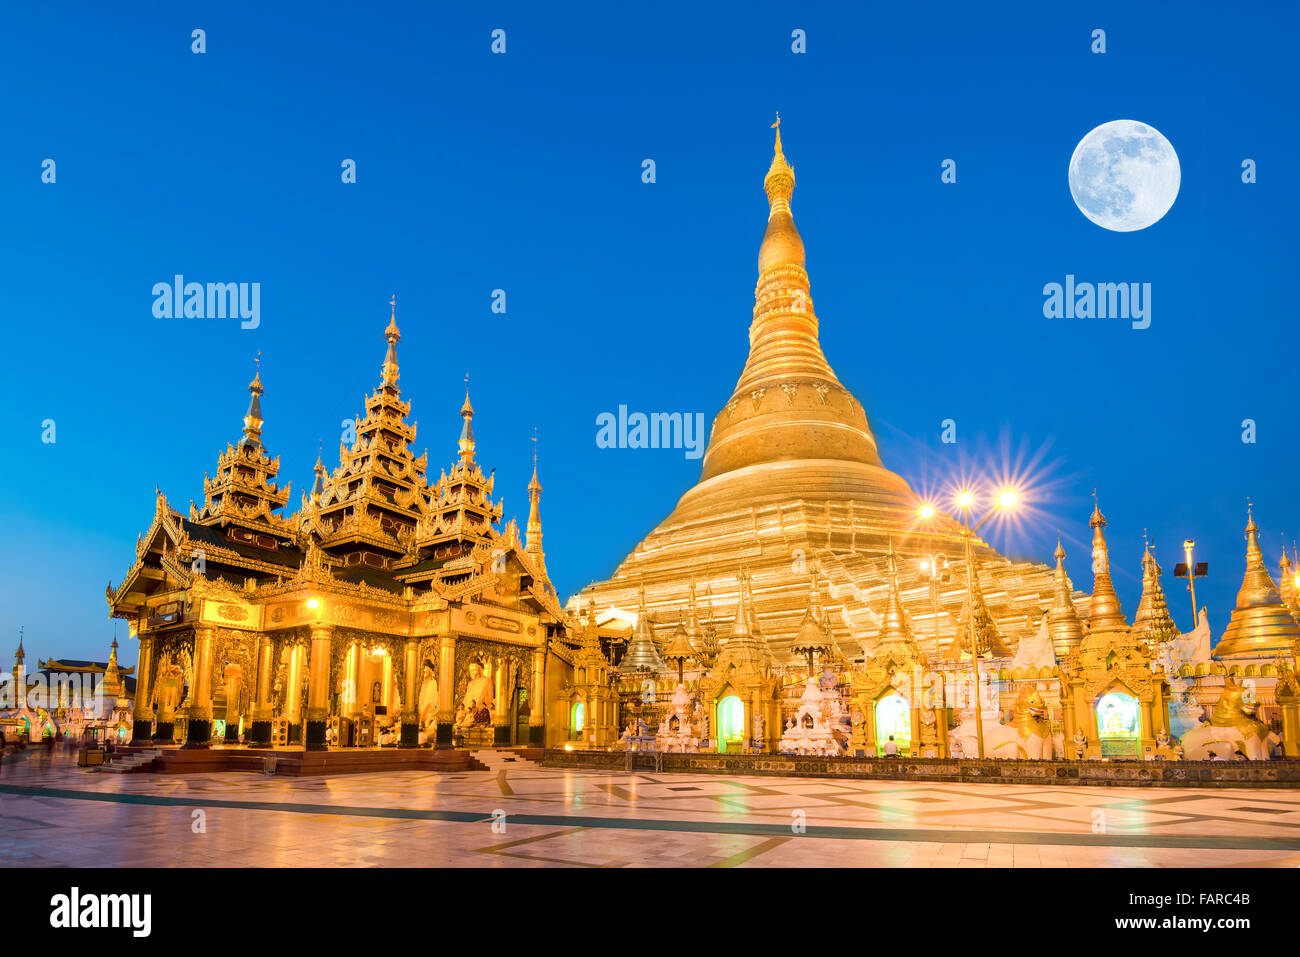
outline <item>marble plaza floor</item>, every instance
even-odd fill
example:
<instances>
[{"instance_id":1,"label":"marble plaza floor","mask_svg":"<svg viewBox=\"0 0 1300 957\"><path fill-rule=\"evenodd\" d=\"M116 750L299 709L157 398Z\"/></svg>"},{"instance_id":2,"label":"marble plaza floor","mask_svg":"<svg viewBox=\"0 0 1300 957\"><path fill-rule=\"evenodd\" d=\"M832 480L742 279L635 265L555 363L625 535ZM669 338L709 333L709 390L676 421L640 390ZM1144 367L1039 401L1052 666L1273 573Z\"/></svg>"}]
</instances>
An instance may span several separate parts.
<instances>
[{"instance_id":1,"label":"marble plaza floor","mask_svg":"<svg viewBox=\"0 0 1300 957\"><path fill-rule=\"evenodd\" d=\"M768 866L981 867L1300 866L1300 791L923 784L768 777L567 771L507 760L498 771L444 774L420 771L298 779L253 774L119 775L76 768L72 753L30 750L20 757L8 752L0 768L0 866L203 866L756 867Z\"/></svg>"}]
</instances>

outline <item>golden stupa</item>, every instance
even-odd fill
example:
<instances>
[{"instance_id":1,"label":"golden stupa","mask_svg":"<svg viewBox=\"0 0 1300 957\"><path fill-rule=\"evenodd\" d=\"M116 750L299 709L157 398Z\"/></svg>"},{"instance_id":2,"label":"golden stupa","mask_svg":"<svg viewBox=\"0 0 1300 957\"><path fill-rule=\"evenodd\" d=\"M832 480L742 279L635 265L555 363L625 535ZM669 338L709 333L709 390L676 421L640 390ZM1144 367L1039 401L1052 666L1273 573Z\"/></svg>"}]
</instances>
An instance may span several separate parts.
<instances>
[{"instance_id":1,"label":"golden stupa","mask_svg":"<svg viewBox=\"0 0 1300 957\"><path fill-rule=\"evenodd\" d=\"M925 523L918 516L922 501L901 476L885 468L863 406L838 379L822 353L802 241L790 209L796 174L783 153L778 118L774 157L763 182L770 211L760 251L748 357L731 398L716 416L698 483L682 496L674 510L620 564L611 578L570 599L569 611L593 602L603 615L613 610L633 622L646 609L652 622L666 631L689 603L693 581L713 598L704 611L724 636L738 602L738 569L747 568L756 618L776 662L784 664L800 657L792 650L808 607L810 574L826 589L821 598L834 640L850 658L871 652L885 630L890 604L889 542L895 542L899 596L924 647L951 648L966 593L960 525L950 516L937 513ZM975 538L979 593L1012 647L1034 628L1053 601L1054 575L1045 565L1009 561ZM938 587L936 616L929 581L920 570L921 557L942 553L957 571Z\"/></svg>"},{"instance_id":2,"label":"golden stupa","mask_svg":"<svg viewBox=\"0 0 1300 957\"><path fill-rule=\"evenodd\" d=\"M1284 602L1265 565L1258 538L1258 529L1248 508L1248 523L1245 530L1247 546L1247 565L1242 585L1227 628L1213 651L1215 658L1236 657L1269 657L1292 652L1300 638L1300 624Z\"/></svg>"}]
</instances>

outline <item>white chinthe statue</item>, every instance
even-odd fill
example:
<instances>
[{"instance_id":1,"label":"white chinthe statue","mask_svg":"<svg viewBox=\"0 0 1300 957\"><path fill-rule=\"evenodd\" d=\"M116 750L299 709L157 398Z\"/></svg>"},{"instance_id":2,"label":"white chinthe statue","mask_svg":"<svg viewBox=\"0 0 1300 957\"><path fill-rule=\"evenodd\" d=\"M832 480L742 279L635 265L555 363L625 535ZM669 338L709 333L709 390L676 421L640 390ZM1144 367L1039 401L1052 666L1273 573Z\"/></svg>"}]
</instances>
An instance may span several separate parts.
<instances>
[{"instance_id":1,"label":"white chinthe statue","mask_svg":"<svg viewBox=\"0 0 1300 957\"><path fill-rule=\"evenodd\" d=\"M1054 648L1048 627L1047 615L1044 613L1037 632L1032 636L1021 640L1011 664L1012 669L1021 668L1036 671L1044 667L1055 668L1057 664Z\"/></svg>"},{"instance_id":2,"label":"white chinthe statue","mask_svg":"<svg viewBox=\"0 0 1300 957\"><path fill-rule=\"evenodd\" d=\"M985 758L1014 759L1050 759L1054 757L1055 747L1045 703L1039 691L1031 685L1024 685L1016 699L1013 724L1002 724L997 719L985 718L983 722L984 754ZM960 742L961 750L966 757L978 757L978 740L973 718L968 717L949 735Z\"/></svg>"}]
</instances>

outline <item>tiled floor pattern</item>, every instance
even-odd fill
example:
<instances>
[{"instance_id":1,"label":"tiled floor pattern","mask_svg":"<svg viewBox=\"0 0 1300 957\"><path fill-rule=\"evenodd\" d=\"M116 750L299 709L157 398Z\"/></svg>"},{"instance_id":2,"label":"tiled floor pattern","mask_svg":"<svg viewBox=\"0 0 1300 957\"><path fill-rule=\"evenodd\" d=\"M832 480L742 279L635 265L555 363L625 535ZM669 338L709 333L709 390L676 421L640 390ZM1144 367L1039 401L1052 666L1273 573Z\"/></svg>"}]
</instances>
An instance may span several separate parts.
<instances>
[{"instance_id":1,"label":"tiled floor pattern","mask_svg":"<svg viewBox=\"0 0 1300 957\"><path fill-rule=\"evenodd\" d=\"M531 766L451 775L419 771L297 779L248 774L113 775L75 768L68 754L29 754L19 759L7 754L0 769L0 866L598 866L607 867L892 866L986 867L993 866L1300 866L1300 792L1274 790L1204 790L944 784L549 770Z\"/></svg>"}]
</instances>

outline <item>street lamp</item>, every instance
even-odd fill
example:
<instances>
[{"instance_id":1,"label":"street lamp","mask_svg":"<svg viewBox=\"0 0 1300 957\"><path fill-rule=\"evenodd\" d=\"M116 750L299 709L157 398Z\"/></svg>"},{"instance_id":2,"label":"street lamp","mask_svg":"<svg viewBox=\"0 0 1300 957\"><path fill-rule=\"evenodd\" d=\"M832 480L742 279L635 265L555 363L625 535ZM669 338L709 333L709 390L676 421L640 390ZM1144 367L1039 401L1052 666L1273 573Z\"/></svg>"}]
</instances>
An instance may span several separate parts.
<instances>
[{"instance_id":1,"label":"street lamp","mask_svg":"<svg viewBox=\"0 0 1300 957\"><path fill-rule=\"evenodd\" d=\"M967 613L974 682L974 710L977 735L977 752L980 759L984 758L984 739L982 725L982 711L979 698L980 680L978 639L975 626L974 593L974 559L971 540L987 521L1000 511L1009 511L1018 504L1018 496L1014 490L1006 488L998 495L995 506L973 528L970 523L970 510L975 502L975 493L969 489L960 490L956 498L956 504L961 511L963 547L967 574ZM930 519L935 513L934 507L927 504L921 507L920 514L923 519Z\"/></svg>"}]
</instances>

